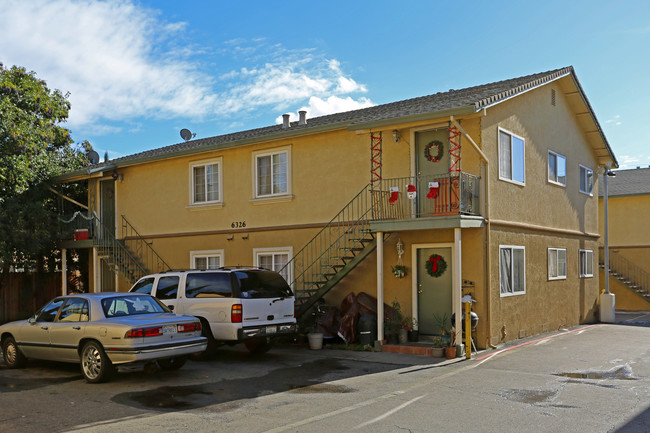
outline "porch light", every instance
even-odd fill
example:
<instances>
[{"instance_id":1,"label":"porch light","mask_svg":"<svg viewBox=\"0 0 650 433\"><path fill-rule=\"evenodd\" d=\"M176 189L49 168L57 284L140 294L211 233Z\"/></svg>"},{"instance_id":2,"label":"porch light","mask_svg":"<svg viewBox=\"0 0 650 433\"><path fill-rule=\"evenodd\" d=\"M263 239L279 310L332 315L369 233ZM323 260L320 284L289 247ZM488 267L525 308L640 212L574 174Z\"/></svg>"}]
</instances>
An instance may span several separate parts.
<instances>
[{"instance_id":1,"label":"porch light","mask_svg":"<svg viewBox=\"0 0 650 433\"><path fill-rule=\"evenodd\" d=\"M395 142L396 143L400 141L401 136L398 130L396 129L395 128L392 132L393 138Z\"/></svg>"}]
</instances>

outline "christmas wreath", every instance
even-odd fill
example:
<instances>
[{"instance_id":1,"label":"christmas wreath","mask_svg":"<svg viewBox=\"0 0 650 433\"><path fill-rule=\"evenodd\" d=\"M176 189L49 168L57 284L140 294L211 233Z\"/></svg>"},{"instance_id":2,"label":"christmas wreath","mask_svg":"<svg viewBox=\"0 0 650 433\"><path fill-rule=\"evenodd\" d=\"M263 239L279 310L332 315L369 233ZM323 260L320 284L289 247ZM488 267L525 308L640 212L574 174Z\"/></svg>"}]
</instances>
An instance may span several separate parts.
<instances>
[{"instance_id":1,"label":"christmas wreath","mask_svg":"<svg viewBox=\"0 0 650 433\"><path fill-rule=\"evenodd\" d=\"M429 161L434 162L438 162L442 158L443 152L443 145L441 141L435 140L427 144L425 148L425 156ZM431 150L435 145L437 149L437 154L432 156Z\"/></svg>"},{"instance_id":2,"label":"christmas wreath","mask_svg":"<svg viewBox=\"0 0 650 433\"><path fill-rule=\"evenodd\" d=\"M428 274L434 277L438 277L442 275L447 268L447 264L443 257L436 254L431 255L426 263L426 269Z\"/></svg>"}]
</instances>

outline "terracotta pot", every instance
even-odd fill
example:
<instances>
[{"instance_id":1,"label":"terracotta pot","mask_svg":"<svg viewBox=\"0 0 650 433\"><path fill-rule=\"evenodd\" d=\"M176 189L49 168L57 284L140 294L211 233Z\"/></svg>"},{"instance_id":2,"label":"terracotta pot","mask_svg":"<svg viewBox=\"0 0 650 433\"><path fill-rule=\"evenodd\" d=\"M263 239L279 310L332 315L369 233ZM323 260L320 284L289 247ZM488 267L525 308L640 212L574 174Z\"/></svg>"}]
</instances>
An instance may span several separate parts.
<instances>
[{"instance_id":1,"label":"terracotta pot","mask_svg":"<svg viewBox=\"0 0 650 433\"><path fill-rule=\"evenodd\" d=\"M456 357L457 350L455 346L451 346L453 347L446 347L444 348L445 356L448 359L452 359Z\"/></svg>"}]
</instances>

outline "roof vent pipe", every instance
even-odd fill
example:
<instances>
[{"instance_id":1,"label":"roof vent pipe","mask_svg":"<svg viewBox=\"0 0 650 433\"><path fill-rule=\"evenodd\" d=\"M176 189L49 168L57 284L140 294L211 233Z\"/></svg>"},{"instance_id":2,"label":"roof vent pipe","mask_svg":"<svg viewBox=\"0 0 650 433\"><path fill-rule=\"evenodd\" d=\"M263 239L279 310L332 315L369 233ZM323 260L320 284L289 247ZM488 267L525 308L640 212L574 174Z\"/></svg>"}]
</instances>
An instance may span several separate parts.
<instances>
[{"instance_id":1,"label":"roof vent pipe","mask_svg":"<svg viewBox=\"0 0 650 433\"><path fill-rule=\"evenodd\" d=\"M306 116L307 112L305 110L301 110L300 112L299 110L299 125L306 125L307 123Z\"/></svg>"},{"instance_id":2,"label":"roof vent pipe","mask_svg":"<svg viewBox=\"0 0 650 433\"><path fill-rule=\"evenodd\" d=\"M284 129L288 129L290 126L290 114L284 114L282 115L283 119L283 123L282 128Z\"/></svg>"}]
</instances>

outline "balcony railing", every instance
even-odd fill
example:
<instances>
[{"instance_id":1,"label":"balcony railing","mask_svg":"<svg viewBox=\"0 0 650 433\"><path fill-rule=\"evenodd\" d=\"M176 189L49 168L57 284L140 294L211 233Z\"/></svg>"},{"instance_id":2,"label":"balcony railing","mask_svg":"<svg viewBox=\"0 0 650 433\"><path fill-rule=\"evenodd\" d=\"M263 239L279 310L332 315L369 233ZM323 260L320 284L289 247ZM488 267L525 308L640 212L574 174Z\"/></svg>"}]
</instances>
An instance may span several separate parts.
<instances>
[{"instance_id":1,"label":"balcony railing","mask_svg":"<svg viewBox=\"0 0 650 433\"><path fill-rule=\"evenodd\" d=\"M386 179L380 180L372 185L370 189L372 200L372 219L377 220L392 220L457 215L480 215L480 177L465 173L447 173L449 174Z\"/></svg>"}]
</instances>

